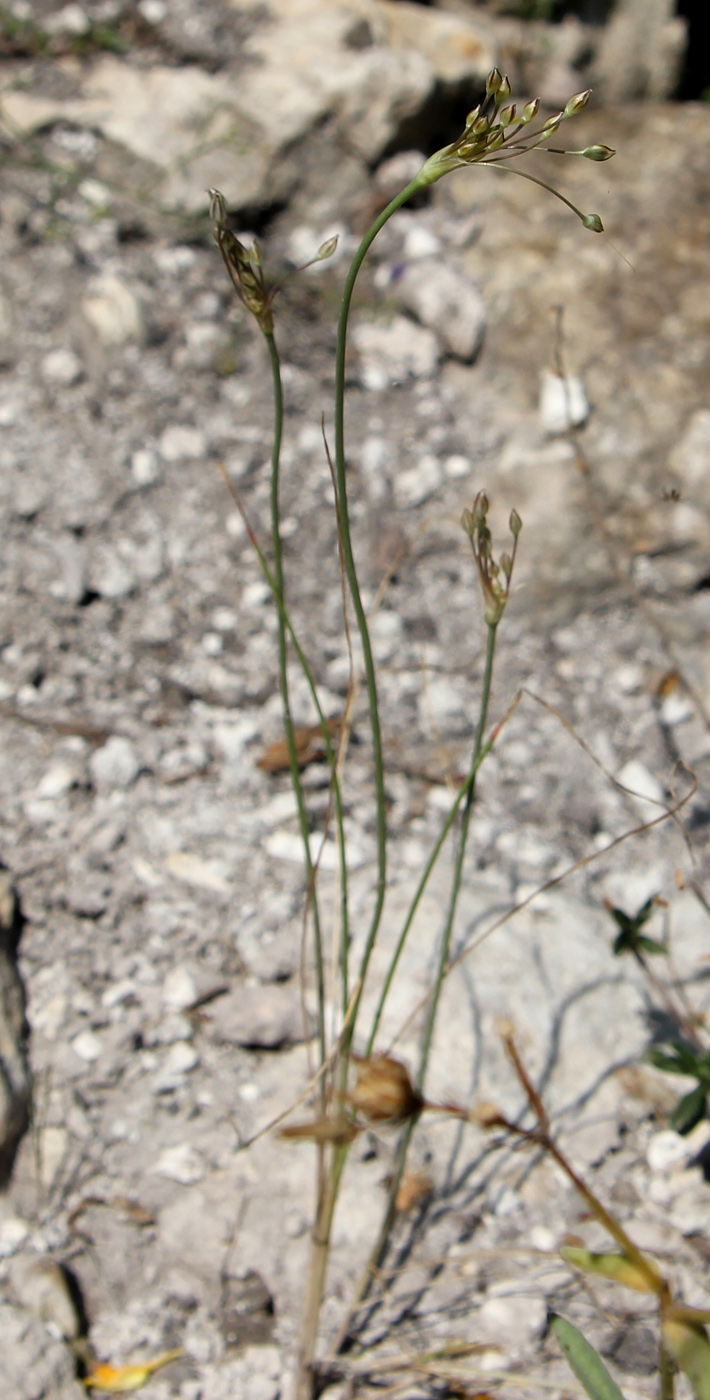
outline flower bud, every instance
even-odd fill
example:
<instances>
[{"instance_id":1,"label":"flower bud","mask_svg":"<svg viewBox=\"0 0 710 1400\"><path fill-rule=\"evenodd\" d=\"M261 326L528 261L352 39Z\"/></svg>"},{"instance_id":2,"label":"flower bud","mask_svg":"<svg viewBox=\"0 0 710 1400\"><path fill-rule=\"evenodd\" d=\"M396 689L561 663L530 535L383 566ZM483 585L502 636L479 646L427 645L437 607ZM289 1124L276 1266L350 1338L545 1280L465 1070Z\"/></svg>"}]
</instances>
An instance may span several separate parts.
<instances>
[{"instance_id":1,"label":"flower bud","mask_svg":"<svg viewBox=\"0 0 710 1400\"><path fill-rule=\"evenodd\" d=\"M615 150L599 143L580 150L579 154L588 159L599 162L605 161L611 158L616 154Z\"/></svg>"},{"instance_id":2,"label":"flower bud","mask_svg":"<svg viewBox=\"0 0 710 1400\"><path fill-rule=\"evenodd\" d=\"M318 262L331 257L336 250L339 239L339 235L334 235L323 243L319 248L313 262Z\"/></svg>"},{"instance_id":3,"label":"flower bud","mask_svg":"<svg viewBox=\"0 0 710 1400\"><path fill-rule=\"evenodd\" d=\"M521 120L526 123L534 119L538 114L540 106L540 102L539 98L535 98L525 105L521 114Z\"/></svg>"},{"instance_id":4,"label":"flower bud","mask_svg":"<svg viewBox=\"0 0 710 1400\"><path fill-rule=\"evenodd\" d=\"M515 539L517 539L522 529L523 521L514 507L511 511L509 519L509 527Z\"/></svg>"},{"instance_id":5,"label":"flower bud","mask_svg":"<svg viewBox=\"0 0 710 1400\"><path fill-rule=\"evenodd\" d=\"M500 111L498 120L502 128L506 128L512 124L516 119L517 109L516 104L512 104L510 108L505 108Z\"/></svg>"},{"instance_id":6,"label":"flower bud","mask_svg":"<svg viewBox=\"0 0 710 1400\"><path fill-rule=\"evenodd\" d=\"M488 76L486 83L486 96L489 97L498 93L504 80L503 75L496 67Z\"/></svg>"},{"instance_id":7,"label":"flower bud","mask_svg":"<svg viewBox=\"0 0 710 1400\"><path fill-rule=\"evenodd\" d=\"M602 233L604 231L603 224L600 218L597 214L588 214L582 216L582 222L584 227L598 233Z\"/></svg>"},{"instance_id":8,"label":"flower bud","mask_svg":"<svg viewBox=\"0 0 710 1400\"><path fill-rule=\"evenodd\" d=\"M570 98L566 104L562 115L566 118L574 116L583 110L587 105L591 96L591 88L576 94Z\"/></svg>"},{"instance_id":9,"label":"flower bud","mask_svg":"<svg viewBox=\"0 0 710 1400\"><path fill-rule=\"evenodd\" d=\"M511 94L512 90L509 80L506 75L503 79L495 98L496 106L500 106L508 100Z\"/></svg>"},{"instance_id":10,"label":"flower bud","mask_svg":"<svg viewBox=\"0 0 710 1400\"><path fill-rule=\"evenodd\" d=\"M408 1071L402 1063L392 1057L383 1054L356 1060L357 1068L356 1084L352 1096L352 1104L359 1113L370 1122L402 1123L418 1114L423 1106L423 1100L412 1084Z\"/></svg>"}]
</instances>

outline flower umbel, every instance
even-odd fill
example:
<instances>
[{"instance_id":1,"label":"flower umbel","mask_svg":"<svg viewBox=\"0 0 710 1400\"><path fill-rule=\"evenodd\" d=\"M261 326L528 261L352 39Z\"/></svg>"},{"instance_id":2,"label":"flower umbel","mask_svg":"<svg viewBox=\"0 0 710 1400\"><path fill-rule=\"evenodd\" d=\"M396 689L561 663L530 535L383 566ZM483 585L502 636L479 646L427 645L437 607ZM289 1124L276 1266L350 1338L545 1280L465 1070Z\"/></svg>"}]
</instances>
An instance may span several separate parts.
<instances>
[{"instance_id":1,"label":"flower umbel","mask_svg":"<svg viewBox=\"0 0 710 1400\"><path fill-rule=\"evenodd\" d=\"M256 240L248 249L240 241L228 226L226 201L219 191L212 189L208 191L210 196L210 216L213 227L213 235L233 284L242 302L255 318L264 335L273 334L273 319L271 307L273 296L267 289L264 277L261 250Z\"/></svg>"},{"instance_id":2,"label":"flower umbel","mask_svg":"<svg viewBox=\"0 0 710 1400\"><path fill-rule=\"evenodd\" d=\"M547 118L540 127L531 126L539 114L540 100L535 98L520 108L514 103L507 105L511 92L510 81L495 68L488 76L484 101L468 114L463 133L454 142L432 155L422 168L419 176L422 187L431 184L454 168L474 164L502 164L544 145L558 130L564 121L579 114L586 106L591 95L590 88L570 98L563 109ZM597 232L603 231L601 220L597 214L586 215L545 182L512 167L507 167L549 190L564 202L581 220L585 227ZM577 151L562 151L556 148L547 147L552 153L578 155L596 161L605 161L616 154L611 148L596 144Z\"/></svg>"},{"instance_id":3,"label":"flower umbel","mask_svg":"<svg viewBox=\"0 0 710 1400\"><path fill-rule=\"evenodd\" d=\"M522 528L521 518L515 510L511 511L509 523L514 542L511 554L503 553L498 563L493 558L491 533L487 523L489 502L485 492L478 492L472 510L464 510L461 523L470 539L477 568L484 602L484 617L488 626L496 627L501 618L509 596L519 534Z\"/></svg>"}]
</instances>

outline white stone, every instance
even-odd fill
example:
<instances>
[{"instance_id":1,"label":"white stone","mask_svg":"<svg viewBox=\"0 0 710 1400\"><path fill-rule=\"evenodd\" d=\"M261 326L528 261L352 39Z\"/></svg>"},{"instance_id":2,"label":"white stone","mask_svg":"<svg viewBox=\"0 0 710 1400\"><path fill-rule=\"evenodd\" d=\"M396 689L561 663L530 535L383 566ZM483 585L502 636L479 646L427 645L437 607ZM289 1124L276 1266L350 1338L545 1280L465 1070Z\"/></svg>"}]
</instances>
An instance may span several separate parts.
<instances>
[{"instance_id":1,"label":"white stone","mask_svg":"<svg viewBox=\"0 0 710 1400\"><path fill-rule=\"evenodd\" d=\"M139 298L119 277L107 273L96 281L90 294L84 298L81 304L83 315L97 333L102 343L107 346L117 346L132 340L141 340L143 333L143 317Z\"/></svg>"},{"instance_id":2,"label":"white stone","mask_svg":"<svg viewBox=\"0 0 710 1400\"><path fill-rule=\"evenodd\" d=\"M441 239L423 224L413 223L408 227L404 240L403 253L408 262L420 259L437 257L441 252L442 248Z\"/></svg>"},{"instance_id":3,"label":"white stone","mask_svg":"<svg viewBox=\"0 0 710 1400\"><path fill-rule=\"evenodd\" d=\"M641 815L648 819L661 815L665 806L664 791L659 781L640 760L629 760L616 775L618 782L627 789Z\"/></svg>"},{"instance_id":4,"label":"white stone","mask_svg":"<svg viewBox=\"0 0 710 1400\"><path fill-rule=\"evenodd\" d=\"M101 1041L93 1031L88 1029L81 1032L72 1040L71 1045L75 1054L86 1063L92 1063L99 1059L102 1051Z\"/></svg>"},{"instance_id":5,"label":"white stone","mask_svg":"<svg viewBox=\"0 0 710 1400\"><path fill-rule=\"evenodd\" d=\"M200 428L188 425L173 424L167 427L161 435L159 446L160 454L164 461L171 463L187 459L198 460L204 458L207 452L207 438Z\"/></svg>"},{"instance_id":6,"label":"white stone","mask_svg":"<svg viewBox=\"0 0 710 1400\"><path fill-rule=\"evenodd\" d=\"M83 365L81 360L75 352L67 348L58 348L45 355L41 363L41 370L43 378L48 382L65 387L69 387L78 381L83 375Z\"/></svg>"},{"instance_id":7,"label":"white stone","mask_svg":"<svg viewBox=\"0 0 710 1400\"><path fill-rule=\"evenodd\" d=\"M42 25L49 33L56 34L62 33L78 37L88 34L91 28L91 22L89 17L79 4L69 3L60 10L43 18Z\"/></svg>"},{"instance_id":8,"label":"white stone","mask_svg":"<svg viewBox=\"0 0 710 1400\"><path fill-rule=\"evenodd\" d=\"M199 1054L191 1044L185 1041L177 1041L169 1047L163 1063L153 1082L153 1092L159 1094L176 1087L186 1074L190 1073L199 1063Z\"/></svg>"},{"instance_id":9,"label":"white stone","mask_svg":"<svg viewBox=\"0 0 710 1400\"><path fill-rule=\"evenodd\" d=\"M203 1179L205 1174L201 1154L188 1142L175 1145L165 1150L151 1169L154 1174L162 1176L186 1186L191 1185Z\"/></svg>"},{"instance_id":10,"label":"white stone","mask_svg":"<svg viewBox=\"0 0 710 1400\"><path fill-rule=\"evenodd\" d=\"M27 1238L30 1228L28 1224L17 1215L7 1215L0 1222L0 1258L7 1258L16 1252Z\"/></svg>"},{"instance_id":11,"label":"white stone","mask_svg":"<svg viewBox=\"0 0 710 1400\"><path fill-rule=\"evenodd\" d=\"M4 400L0 405L0 427L10 427L14 425L17 420L19 413L19 403L8 400Z\"/></svg>"},{"instance_id":12,"label":"white stone","mask_svg":"<svg viewBox=\"0 0 710 1400\"><path fill-rule=\"evenodd\" d=\"M671 1167L688 1160L690 1153L686 1139L672 1130L664 1130L654 1134L650 1140L646 1153L647 1162L653 1172L665 1172Z\"/></svg>"},{"instance_id":13,"label":"white stone","mask_svg":"<svg viewBox=\"0 0 710 1400\"><path fill-rule=\"evenodd\" d=\"M189 885L224 895L230 893L231 885L225 876L224 869L220 862L207 860L189 852L177 851L168 855L165 860L165 865L171 875Z\"/></svg>"},{"instance_id":14,"label":"white stone","mask_svg":"<svg viewBox=\"0 0 710 1400\"><path fill-rule=\"evenodd\" d=\"M465 276L447 263L428 259L406 269L395 289L397 299L426 327L436 332L448 353L470 363L477 355L482 343L486 324L485 304L478 288Z\"/></svg>"},{"instance_id":15,"label":"white stone","mask_svg":"<svg viewBox=\"0 0 710 1400\"><path fill-rule=\"evenodd\" d=\"M104 745L95 751L88 762L92 778L97 788L112 788L125 789L131 786L140 771L141 763L133 745L127 737L113 734Z\"/></svg>"},{"instance_id":16,"label":"white stone","mask_svg":"<svg viewBox=\"0 0 710 1400\"><path fill-rule=\"evenodd\" d=\"M140 486L147 486L153 484L160 479L161 472L158 457L155 451L151 449L145 448L134 452L131 457L131 470L134 481Z\"/></svg>"},{"instance_id":17,"label":"white stone","mask_svg":"<svg viewBox=\"0 0 710 1400\"><path fill-rule=\"evenodd\" d=\"M444 460L444 471L447 478L452 479L459 479L470 475L473 469L473 464L470 458L462 454L452 454Z\"/></svg>"},{"instance_id":18,"label":"white stone","mask_svg":"<svg viewBox=\"0 0 710 1400\"><path fill-rule=\"evenodd\" d=\"M539 417L542 430L549 436L563 435L573 427L582 426L587 420L590 410L583 383L578 377L568 376L564 378L550 371L546 371L542 377L539 404Z\"/></svg>"},{"instance_id":19,"label":"white stone","mask_svg":"<svg viewBox=\"0 0 710 1400\"><path fill-rule=\"evenodd\" d=\"M197 991L195 983L188 969L183 966L177 966L167 973L163 986L162 997L164 1008L176 1011L181 1011L194 1004L197 997Z\"/></svg>"},{"instance_id":20,"label":"white stone","mask_svg":"<svg viewBox=\"0 0 710 1400\"><path fill-rule=\"evenodd\" d=\"M398 472L394 480L394 492L397 505L404 507L411 507L424 503L442 485L444 478L443 466L439 458L430 453L421 457L415 466L407 470Z\"/></svg>"},{"instance_id":21,"label":"white stone","mask_svg":"<svg viewBox=\"0 0 710 1400\"><path fill-rule=\"evenodd\" d=\"M141 14L148 24L159 25L164 19L167 13L167 6L164 0L139 0L138 7Z\"/></svg>"},{"instance_id":22,"label":"white stone","mask_svg":"<svg viewBox=\"0 0 710 1400\"><path fill-rule=\"evenodd\" d=\"M360 321L352 330L352 341L359 354L361 381L367 389L380 390L409 379L430 377L435 373L439 359L439 343L433 331L417 325L404 316L396 316L387 324Z\"/></svg>"},{"instance_id":23,"label":"white stone","mask_svg":"<svg viewBox=\"0 0 710 1400\"><path fill-rule=\"evenodd\" d=\"M694 713L693 705L688 695L678 689L665 696L661 701L660 710L662 721L665 725L671 727L684 722L692 718Z\"/></svg>"},{"instance_id":24,"label":"white stone","mask_svg":"<svg viewBox=\"0 0 710 1400\"><path fill-rule=\"evenodd\" d=\"M111 202L112 197L110 189L99 180L89 178L82 181L78 187L78 192L82 198L94 208L105 209Z\"/></svg>"},{"instance_id":25,"label":"white stone","mask_svg":"<svg viewBox=\"0 0 710 1400\"><path fill-rule=\"evenodd\" d=\"M36 791L38 798L55 798L63 795L77 785L77 772L76 765L60 761L50 767L39 782Z\"/></svg>"}]
</instances>

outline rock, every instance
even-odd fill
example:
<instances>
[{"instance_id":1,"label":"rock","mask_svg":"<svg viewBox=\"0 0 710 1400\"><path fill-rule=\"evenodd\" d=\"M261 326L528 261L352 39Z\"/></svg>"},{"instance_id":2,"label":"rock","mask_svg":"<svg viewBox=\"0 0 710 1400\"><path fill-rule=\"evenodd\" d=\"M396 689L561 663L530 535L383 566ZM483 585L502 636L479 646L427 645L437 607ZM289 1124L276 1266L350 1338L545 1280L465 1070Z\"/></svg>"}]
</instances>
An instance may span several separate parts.
<instances>
[{"instance_id":1,"label":"rock","mask_svg":"<svg viewBox=\"0 0 710 1400\"><path fill-rule=\"evenodd\" d=\"M82 300L81 307L84 316L97 333L101 342L108 347L118 346L132 340L142 341L144 331L142 310L140 300L125 282L115 275L107 274L96 280L92 292Z\"/></svg>"},{"instance_id":2,"label":"rock","mask_svg":"<svg viewBox=\"0 0 710 1400\"><path fill-rule=\"evenodd\" d=\"M140 761L131 741L123 736L114 735L90 757L89 766L91 776L97 788L113 788L124 789L131 786L140 772Z\"/></svg>"},{"instance_id":3,"label":"rock","mask_svg":"<svg viewBox=\"0 0 710 1400\"><path fill-rule=\"evenodd\" d=\"M692 414L683 435L669 457L669 468L677 474L681 483L692 491L706 506L710 501L710 410L703 408Z\"/></svg>"},{"instance_id":4,"label":"rock","mask_svg":"<svg viewBox=\"0 0 710 1400\"><path fill-rule=\"evenodd\" d=\"M0 866L0 1189L6 1185L10 1177L18 1145L29 1123L30 1089L31 1084L27 1050L29 1029L25 1013L25 996L23 984L17 966L17 954L24 921L10 875Z\"/></svg>"},{"instance_id":5,"label":"rock","mask_svg":"<svg viewBox=\"0 0 710 1400\"><path fill-rule=\"evenodd\" d=\"M202 430L193 426L175 424L166 427L160 438L159 447L160 455L165 462L172 463L187 459L194 460L199 460L205 457L207 453L207 439Z\"/></svg>"},{"instance_id":6,"label":"rock","mask_svg":"<svg viewBox=\"0 0 710 1400\"><path fill-rule=\"evenodd\" d=\"M361 381L367 389L381 390L412 378L426 378L434 375L439 359L439 347L437 338L431 330L418 326L404 316L397 316L387 324L360 321L352 329L352 342L359 353Z\"/></svg>"},{"instance_id":7,"label":"rock","mask_svg":"<svg viewBox=\"0 0 710 1400\"><path fill-rule=\"evenodd\" d=\"M660 783L640 760L629 760L616 775L618 782L628 789L632 801L645 820L651 820L661 815L666 806L664 791Z\"/></svg>"},{"instance_id":8,"label":"rock","mask_svg":"<svg viewBox=\"0 0 710 1400\"><path fill-rule=\"evenodd\" d=\"M593 69L593 83L603 102L611 104L643 98L657 101L674 93L680 76L687 40L687 21L677 15L674 0L619 0L603 32Z\"/></svg>"},{"instance_id":9,"label":"rock","mask_svg":"<svg viewBox=\"0 0 710 1400\"><path fill-rule=\"evenodd\" d=\"M443 466L439 458L431 454L426 454L420 458L415 466L407 470L398 472L394 480L394 492L397 505L404 507L411 507L424 503L442 485L444 478Z\"/></svg>"},{"instance_id":10,"label":"rock","mask_svg":"<svg viewBox=\"0 0 710 1400\"><path fill-rule=\"evenodd\" d=\"M547 371L542 377L539 405L540 424L543 432L549 436L556 436L564 434L574 427L582 426L586 421L590 411L583 384L579 378L570 376L563 378L557 374Z\"/></svg>"},{"instance_id":11,"label":"rock","mask_svg":"<svg viewBox=\"0 0 710 1400\"><path fill-rule=\"evenodd\" d=\"M0 1301L0 1334L3 1339L3 1400L81 1400L86 1391L76 1378L74 1360L68 1348L51 1336L44 1325L36 1321L25 1311Z\"/></svg>"},{"instance_id":12,"label":"rock","mask_svg":"<svg viewBox=\"0 0 710 1400\"><path fill-rule=\"evenodd\" d=\"M480 349L485 331L486 313L483 299L477 288L469 279L445 262L426 259L406 269L402 277L395 285L395 294L402 305L414 314L421 323L437 333L444 347L449 353L466 362L472 362Z\"/></svg>"},{"instance_id":13,"label":"rock","mask_svg":"<svg viewBox=\"0 0 710 1400\"><path fill-rule=\"evenodd\" d=\"M160 1094L168 1092L176 1088L181 1082L184 1077L198 1066L200 1062L200 1057L194 1046L185 1041L177 1041L171 1045L159 1070L153 1081L153 1093Z\"/></svg>"},{"instance_id":14,"label":"rock","mask_svg":"<svg viewBox=\"0 0 710 1400\"><path fill-rule=\"evenodd\" d=\"M13 320L9 301L0 287L0 366L9 366L14 362L13 334ZM4 426L10 426L7 422Z\"/></svg>"},{"instance_id":15,"label":"rock","mask_svg":"<svg viewBox=\"0 0 710 1400\"><path fill-rule=\"evenodd\" d=\"M70 3L53 13L46 16L43 20L43 26L50 34L64 34L76 37L80 37L88 34L91 28L91 22L86 12L79 4Z\"/></svg>"},{"instance_id":16,"label":"rock","mask_svg":"<svg viewBox=\"0 0 710 1400\"><path fill-rule=\"evenodd\" d=\"M57 1333L69 1341L74 1340L80 1335L81 1325L77 1310L64 1269L54 1259L34 1254L21 1254L13 1261L10 1272L10 1279L15 1295L32 1317L44 1324L56 1335Z\"/></svg>"},{"instance_id":17,"label":"rock","mask_svg":"<svg viewBox=\"0 0 710 1400\"><path fill-rule=\"evenodd\" d=\"M191 974L186 967L179 966L170 970L165 979L162 992L163 1004L167 1010L182 1011L194 1004L197 998L197 989Z\"/></svg>"},{"instance_id":18,"label":"rock","mask_svg":"<svg viewBox=\"0 0 710 1400\"><path fill-rule=\"evenodd\" d=\"M131 470L134 482L141 487L152 485L159 480L161 475L158 457L155 451L146 448L135 451L131 457Z\"/></svg>"},{"instance_id":19,"label":"rock","mask_svg":"<svg viewBox=\"0 0 710 1400\"><path fill-rule=\"evenodd\" d=\"M255 987L243 986L218 999L208 1010L211 1036L218 1042L236 1044L251 1048L278 1050L282 1045L298 1043L305 1038L300 1000L297 989L292 985L269 984Z\"/></svg>"},{"instance_id":20,"label":"rock","mask_svg":"<svg viewBox=\"0 0 710 1400\"><path fill-rule=\"evenodd\" d=\"M83 375L83 363L75 352L67 348L58 348L45 355L41 363L41 373L46 382L65 387L69 387L77 382Z\"/></svg>"},{"instance_id":21,"label":"rock","mask_svg":"<svg viewBox=\"0 0 710 1400\"><path fill-rule=\"evenodd\" d=\"M165 1177L186 1186L193 1185L204 1178L204 1165L201 1155L191 1143L183 1142L167 1149L162 1153L151 1169L154 1174Z\"/></svg>"},{"instance_id":22,"label":"rock","mask_svg":"<svg viewBox=\"0 0 710 1400\"><path fill-rule=\"evenodd\" d=\"M98 1036L91 1029L86 1029L78 1034L71 1042L71 1046L75 1054L83 1061L88 1064L94 1063L100 1058L102 1051L102 1045Z\"/></svg>"},{"instance_id":23,"label":"rock","mask_svg":"<svg viewBox=\"0 0 710 1400\"><path fill-rule=\"evenodd\" d=\"M88 570L86 552L83 542L72 533L64 532L53 539L53 548L60 566L60 577L50 583L49 590L54 597L76 605L81 602L86 592Z\"/></svg>"},{"instance_id":24,"label":"rock","mask_svg":"<svg viewBox=\"0 0 710 1400\"><path fill-rule=\"evenodd\" d=\"M476 85L480 85L499 61L498 47L493 26L478 12L473 16L446 13L437 8L425 9L409 0L380 0L379 9L384 16L388 41L396 51L414 50L424 55L433 66L438 82L457 90L469 82L472 96Z\"/></svg>"}]
</instances>

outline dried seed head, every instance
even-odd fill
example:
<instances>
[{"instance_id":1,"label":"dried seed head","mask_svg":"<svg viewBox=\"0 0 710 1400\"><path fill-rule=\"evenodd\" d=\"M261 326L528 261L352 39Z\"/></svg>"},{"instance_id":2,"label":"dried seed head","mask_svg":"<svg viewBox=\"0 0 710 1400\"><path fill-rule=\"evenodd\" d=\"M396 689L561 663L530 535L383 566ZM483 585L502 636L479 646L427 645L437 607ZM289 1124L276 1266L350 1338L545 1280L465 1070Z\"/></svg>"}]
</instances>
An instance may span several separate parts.
<instances>
[{"instance_id":1,"label":"dried seed head","mask_svg":"<svg viewBox=\"0 0 710 1400\"><path fill-rule=\"evenodd\" d=\"M383 1054L365 1058L353 1057L357 1065L356 1085L351 1097L354 1108L369 1122L382 1122L401 1123L417 1115L423 1106L421 1095L415 1090L407 1069L402 1062Z\"/></svg>"},{"instance_id":2,"label":"dried seed head","mask_svg":"<svg viewBox=\"0 0 710 1400\"><path fill-rule=\"evenodd\" d=\"M500 1110L497 1106L489 1102L483 1101L476 1105L471 1111L470 1116L470 1120L482 1128L486 1129L502 1125L504 1120Z\"/></svg>"},{"instance_id":3,"label":"dried seed head","mask_svg":"<svg viewBox=\"0 0 710 1400\"><path fill-rule=\"evenodd\" d=\"M269 336L273 331L273 318L271 308L272 295L267 290L263 274L263 261L260 246L255 242L248 248L239 240L229 227L226 203L222 194L218 190L212 189L208 192L210 196L210 215L213 226L213 235L233 284L242 302L255 318L264 334Z\"/></svg>"}]
</instances>

